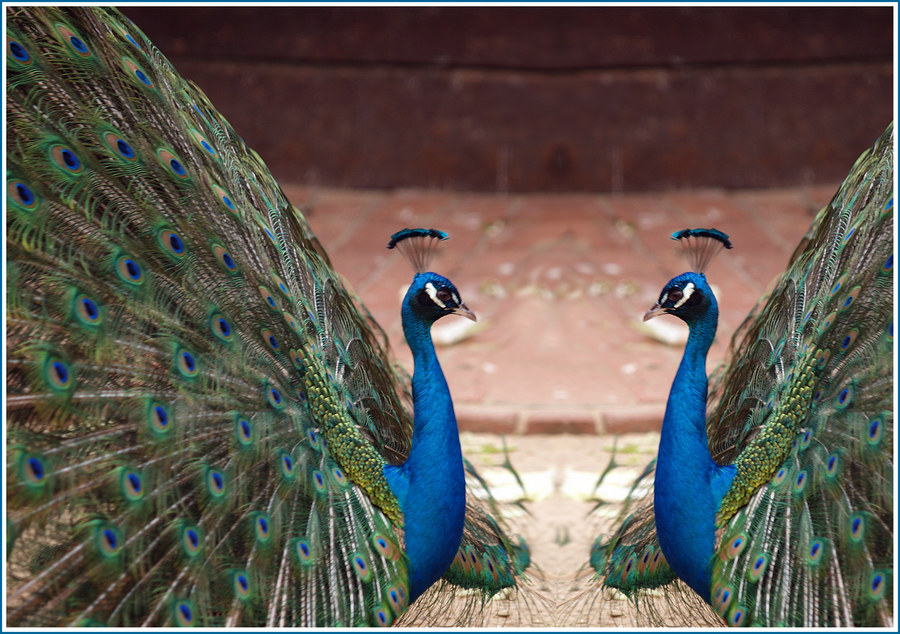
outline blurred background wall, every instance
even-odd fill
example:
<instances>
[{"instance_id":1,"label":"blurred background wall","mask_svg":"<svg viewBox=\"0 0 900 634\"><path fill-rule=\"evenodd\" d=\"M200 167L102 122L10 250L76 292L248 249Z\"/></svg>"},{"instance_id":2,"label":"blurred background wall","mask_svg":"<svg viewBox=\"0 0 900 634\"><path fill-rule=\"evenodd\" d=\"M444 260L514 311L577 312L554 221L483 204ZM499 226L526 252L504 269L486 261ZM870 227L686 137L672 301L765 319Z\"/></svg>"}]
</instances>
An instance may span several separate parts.
<instances>
[{"instance_id":1,"label":"blurred background wall","mask_svg":"<svg viewBox=\"0 0 900 634\"><path fill-rule=\"evenodd\" d=\"M312 185L378 188L413 187L504 192L563 191L626 192L704 187L747 188L839 182L859 153L876 139L893 117L893 8L889 7L135 7L122 8L188 79L196 82L282 182Z\"/></svg>"}]
</instances>

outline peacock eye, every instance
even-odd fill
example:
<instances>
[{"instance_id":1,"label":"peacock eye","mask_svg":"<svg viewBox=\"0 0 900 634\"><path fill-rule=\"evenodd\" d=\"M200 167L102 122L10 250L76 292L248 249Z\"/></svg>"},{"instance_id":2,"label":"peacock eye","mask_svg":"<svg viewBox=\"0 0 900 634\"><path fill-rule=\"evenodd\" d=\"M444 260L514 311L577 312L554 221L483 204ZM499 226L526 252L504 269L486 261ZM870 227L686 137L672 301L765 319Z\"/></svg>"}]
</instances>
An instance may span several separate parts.
<instances>
[{"instance_id":1,"label":"peacock eye","mask_svg":"<svg viewBox=\"0 0 900 634\"><path fill-rule=\"evenodd\" d=\"M451 300L451 293L447 289L443 288L437 291L436 296L441 302L447 302Z\"/></svg>"},{"instance_id":2,"label":"peacock eye","mask_svg":"<svg viewBox=\"0 0 900 634\"><path fill-rule=\"evenodd\" d=\"M678 302L683 296L682 290L678 289L674 289L668 293L668 300L674 302Z\"/></svg>"}]
</instances>

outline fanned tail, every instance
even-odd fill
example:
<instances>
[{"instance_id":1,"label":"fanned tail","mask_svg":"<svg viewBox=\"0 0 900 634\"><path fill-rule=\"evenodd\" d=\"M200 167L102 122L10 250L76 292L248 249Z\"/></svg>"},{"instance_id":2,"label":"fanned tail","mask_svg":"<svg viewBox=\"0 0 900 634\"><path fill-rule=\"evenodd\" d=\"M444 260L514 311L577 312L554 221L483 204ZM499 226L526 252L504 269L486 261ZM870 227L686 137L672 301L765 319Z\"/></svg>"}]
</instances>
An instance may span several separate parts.
<instances>
[{"instance_id":1,"label":"fanned tail","mask_svg":"<svg viewBox=\"0 0 900 634\"><path fill-rule=\"evenodd\" d=\"M197 88L184 80L136 27L114 9L7 8L7 375L7 622L14 626L98 625L317 626L390 624L407 609L408 587L396 501L379 478L383 464L400 464L409 451L412 429L407 386L389 359L384 335L341 282L300 212L292 207L260 158L245 145Z\"/></svg>"},{"instance_id":2,"label":"fanned tail","mask_svg":"<svg viewBox=\"0 0 900 634\"><path fill-rule=\"evenodd\" d=\"M719 423L710 443L725 458L732 456L739 473L720 510L719 522L725 526L713 571L714 607L727 622L807 626L892 625L891 599L893 548L893 303L893 123L871 149L860 157L828 206L817 217L766 300L751 314L733 345L732 361L715 389L719 399L709 418ZM776 434L789 434L784 445L771 442Z\"/></svg>"},{"instance_id":3,"label":"fanned tail","mask_svg":"<svg viewBox=\"0 0 900 634\"><path fill-rule=\"evenodd\" d=\"M872 147L862 154L828 206L821 210L780 276L734 335L727 365L712 376L707 422L711 455L720 464L736 464L738 473L719 510L718 549L713 561L712 608L725 623L779 626L891 626L894 620L891 602L893 559L893 318L893 123ZM676 581L663 562L652 566L657 549L652 502L621 518L611 537L598 538L590 559L604 585L637 599L641 623L672 624L671 611L655 609L651 594L661 592L677 605L686 592L692 601L698 598Z\"/></svg>"}]
</instances>

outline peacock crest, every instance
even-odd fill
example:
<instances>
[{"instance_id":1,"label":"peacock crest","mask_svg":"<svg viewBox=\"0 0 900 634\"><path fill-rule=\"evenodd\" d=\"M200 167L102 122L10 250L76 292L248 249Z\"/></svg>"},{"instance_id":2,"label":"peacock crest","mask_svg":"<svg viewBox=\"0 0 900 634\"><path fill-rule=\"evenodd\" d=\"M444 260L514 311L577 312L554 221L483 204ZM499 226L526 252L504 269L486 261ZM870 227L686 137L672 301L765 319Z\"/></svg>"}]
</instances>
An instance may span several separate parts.
<instances>
[{"instance_id":1,"label":"peacock crest","mask_svg":"<svg viewBox=\"0 0 900 634\"><path fill-rule=\"evenodd\" d=\"M709 263L723 248L731 249L732 245L727 235L716 229L696 228L698 229L686 229L673 233L672 239L678 241L683 246L683 254L687 260L692 271L698 273L704 273Z\"/></svg>"},{"instance_id":2,"label":"peacock crest","mask_svg":"<svg viewBox=\"0 0 900 634\"><path fill-rule=\"evenodd\" d=\"M430 264L436 254L439 243L450 238L448 234L440 230L423 228L411 229L406 228L393 234L387 246L388 250L396 248L404 255L416 273L423 273L429 270Z\"/></svg>"}]
</instances>

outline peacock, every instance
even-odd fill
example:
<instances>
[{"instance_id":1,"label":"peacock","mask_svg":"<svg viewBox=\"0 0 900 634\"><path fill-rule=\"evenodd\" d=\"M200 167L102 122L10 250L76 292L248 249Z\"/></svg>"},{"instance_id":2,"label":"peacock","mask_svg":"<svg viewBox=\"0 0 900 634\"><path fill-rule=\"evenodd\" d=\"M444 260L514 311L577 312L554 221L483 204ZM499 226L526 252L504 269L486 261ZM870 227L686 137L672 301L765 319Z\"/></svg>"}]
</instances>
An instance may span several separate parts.
<instances>
[{"instance_id":1,"label":"peacock","mask_svg":"<svg viewBox=\"0 0 900 634\"><path fill-rule=\"evenodd\" d=\"M499 591L513 592L529 564L528 545L509 537L495 500L466 494L466 476L476 474L462 456L452 400L430 337L432 323L450 313L475 319L450 280L427 270L436 245L448 236L434 229L406 229L392 236L389 246L404 251L417 270L401 307L403 328L416 365L411 384L390 358L385 335L335 271L300 211L291 205L259 156L246 146L198 88L184 80L130 20L113 8L7 8L6 499L7 623L12 626L340 626L393 624L413 602L435 606L463 594L477 607Z\"/></svg>"},{"instance_id":2,"label":"peacock","mask_svg":"<svg viewBox=\"0 0 900 634\"><path fill-rule=\"evenodd\" d=\"M893 123L870 149L861 155L829 204L819 213L784 270L732 339L730 361L712 380L711 397L707 403L706 357L717 328L717 301L703 271L713 256L732 245L728 235L714 229L689 229L672 235L683 245L692 269L668 281L644 320L668 313L686 322L690 333L667 402L655 466L652 504L633 511L627 506L612 537L596 539L590 561L604 585L627 595L650 621L680 607L689 624L704 621L695 597L710 605L719 624L774 626L891 626L893 622L894 515L893 408L894 365L893 280Z\"/></svg>"}]
</instances>

